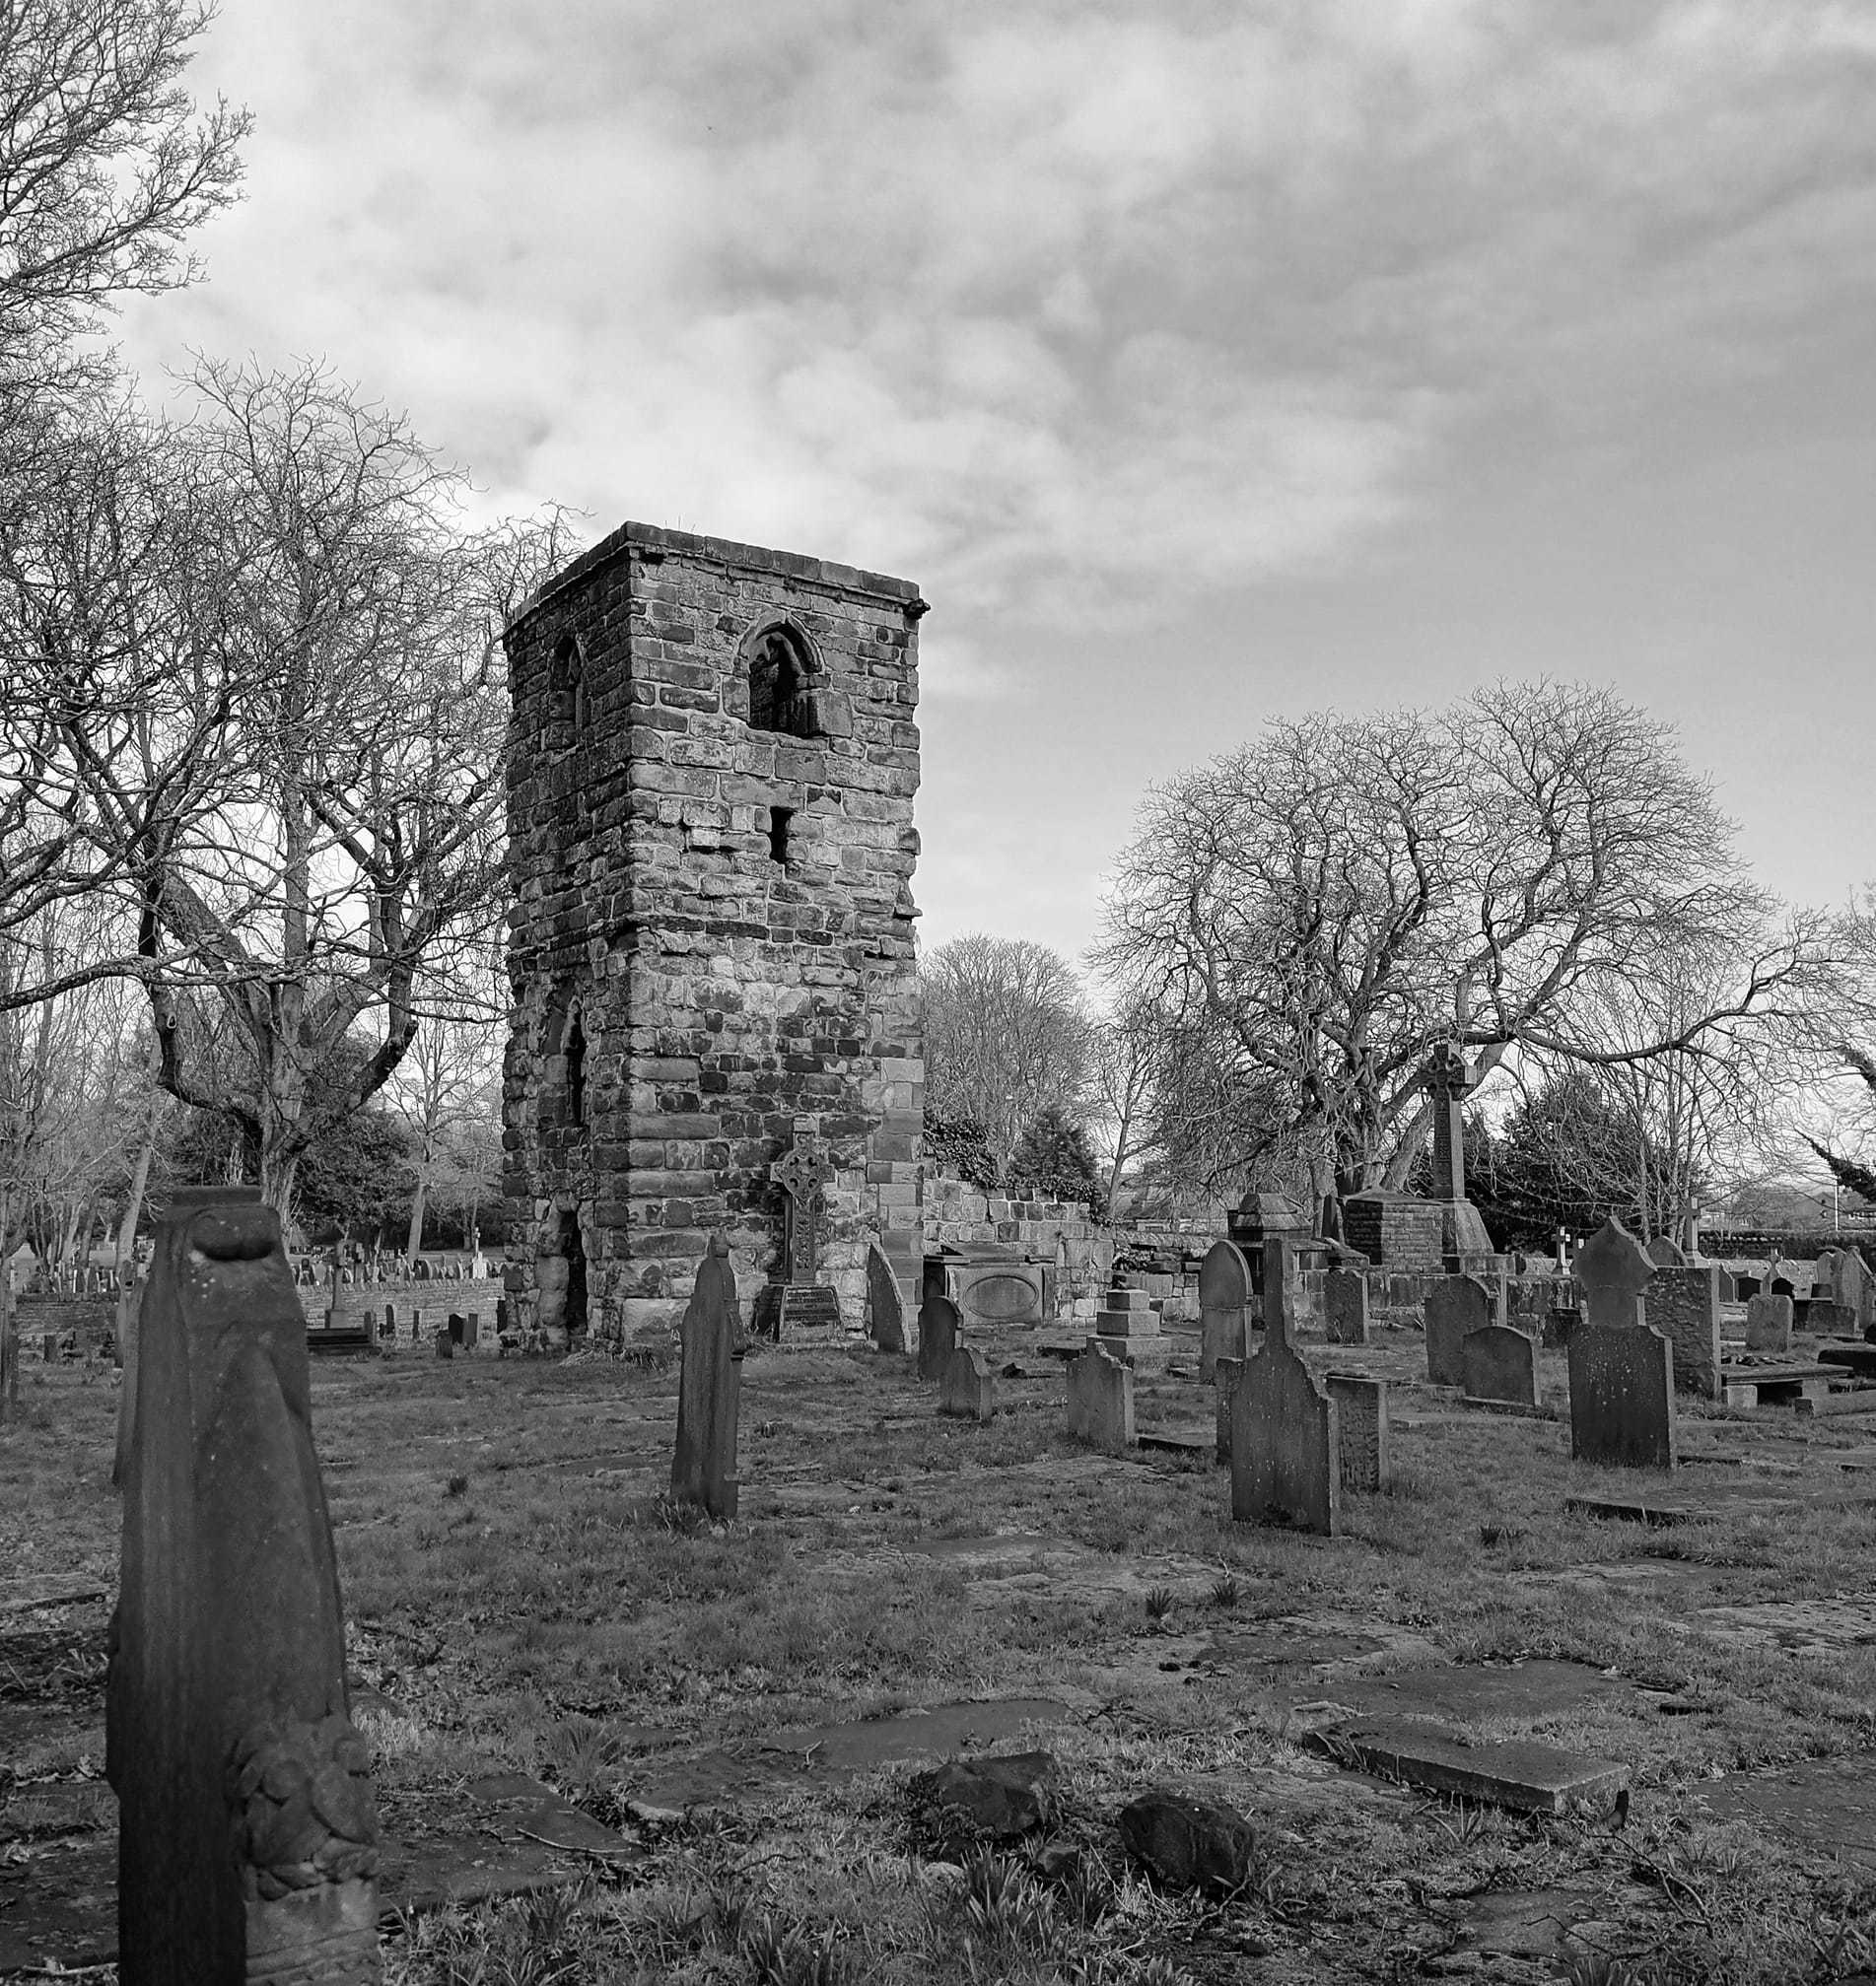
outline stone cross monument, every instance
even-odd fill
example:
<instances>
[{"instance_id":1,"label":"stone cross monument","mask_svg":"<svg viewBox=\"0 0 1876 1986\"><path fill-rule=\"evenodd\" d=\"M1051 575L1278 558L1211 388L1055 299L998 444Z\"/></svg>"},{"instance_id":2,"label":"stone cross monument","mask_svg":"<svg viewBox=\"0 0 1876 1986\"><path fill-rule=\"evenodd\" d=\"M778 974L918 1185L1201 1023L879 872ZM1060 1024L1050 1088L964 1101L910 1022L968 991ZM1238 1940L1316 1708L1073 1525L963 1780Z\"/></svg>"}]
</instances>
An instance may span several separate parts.
<instances>
[{"instance_id":1,"label":"stone cross monument","mask_svg":"<svg viewBox=\"0 0 1876 1986\"><path fill-rule=\"evenodd\" d=\"M799 1129L791 1150L770 1168L771 1176L785 1194L784 1281L775 1315L776 1336L816 1327L837 1330L841 1322L837 1292L818 1281L820 1225L825 1190L838 1175L818 1137Z\"/></svg>"}]
</instances>

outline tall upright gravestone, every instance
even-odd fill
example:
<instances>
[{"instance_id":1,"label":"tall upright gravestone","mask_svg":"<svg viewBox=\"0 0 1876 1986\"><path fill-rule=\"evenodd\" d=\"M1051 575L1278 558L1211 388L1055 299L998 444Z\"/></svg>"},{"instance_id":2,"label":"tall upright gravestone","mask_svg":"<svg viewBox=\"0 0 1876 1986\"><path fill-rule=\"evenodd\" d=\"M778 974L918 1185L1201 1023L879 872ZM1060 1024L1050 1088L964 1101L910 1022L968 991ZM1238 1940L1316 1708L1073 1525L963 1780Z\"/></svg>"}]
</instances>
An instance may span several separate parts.
<instances>
[{"instance_id":1,"label":"tall upright gravestone","mask_svg":"<svg viewBox=\"0 0 1876 1986\"><path fill-rule=\"evenodd\" d=\"M952 1353L958 1346L960 1320L957 1306L947 1297L935 1292L926 1296L921 1306L918 1323L920 1340L917 1357L917 1371L922 1380L940 1381Z\"/></svg>"},{"instance_id":2,"label":"tall upright gravestone","mask_svg":"<svg viewBox=\"0 0 1876 1986\"><path fill-rule=\"evenodd\" d=\"M376 1928L377 1825L365 1744L349 1723L341 1605L327 1510L312 1439L306 1324L282 1248L278 1216L248 1189L209 1189L175 1195L161 1229L119 1419L124 1510L120 1594L112 1625L105 1768L119 1799L119 1976L126 1986L350 1986L381 1978Z\"/></svg>"},{"instance_id":3,"label":"tall upright gravestone","mask_svg":"<svg viewBox=\"0 0 1876 1986\"><path fill-rule=\"evenodd\" d=\"M1227 1239L1215 1243L1202 1262L1198 1280L1202 1324L1200 1381L1212 1385L1220 1358L1243 1359L1249 1354L1249 1321L1253 1281L1248 1260L1239 1248Z\"/></svg>"},{"instance_id":4,"label":"tall upright gravestone","mask_svg":"<svg viewBox=\"0 0 1876 1986\"><path fill-rule=\"evenodd\" d=\"M1448 1275L1431 1284L1424 1299L1424 1314L1428 1382L1436 1385L1463 1386L1465 1382L1463 1345L1466 1335L1498 1321L1491 1293L1483 1282L1471 1276Z\"/></svg>"},{"instance_id":5,"label":"tall upright gravestone","mask_svg":"<svg viewBox=\"0 0 1876 1986\"><path fill-rule=\"evenodd\" d=\"M701 1506L712 1518L727 1522L737 1514L736 1451L741 1362L747 1349L726 1237L714 1234L681 1323L681 1368L671 1492L673 1501Z\"/></svg>"},{"instance_id":6,"label":"tall upright gravestone","mask_svg":"<svg viewBox=\"0 0 1876 1986\"><path fill-rule=\"evenodd\" d=\"M1287 1242L1280 1238L1265 1243L1263 1307L1265 1346L1243 1365L1230 1389L1231 1515L1237 1521L1285 1523L1331 1536L1338 1527L1341 1491L1337 1403L1317 1383L1289 1341Z\"/></svg>"},{"instance_id":7,"label":"tall upright gravestone","mask_svg":"<svg viewBox=\"0 0 1876 1986\"><path fill-rule=\"evenodd\" d=\"M1646 1322L1644 1293L1656 1268L1635 1239L1612 1215L1577 1253L1571 1269L1582 1289L1587 1325L1571 1335L1567 1352L1573 1459L1609 1466L1673 1468L1677 1464L1674 1344Z\"/></svg>"},{"instance_id":8,"label":"tall upright gravestone","mask_svg":"<svg viewBox=\"0 0 1876 1986\"><path fill-rule=\"evenodd\" d=\"M870 1335L877 1350L898 1353L905 1351L903 1301L896 1276L885 1254L876 1241L869 1245L867 1266Z\"/></svg>"}]
</instances>

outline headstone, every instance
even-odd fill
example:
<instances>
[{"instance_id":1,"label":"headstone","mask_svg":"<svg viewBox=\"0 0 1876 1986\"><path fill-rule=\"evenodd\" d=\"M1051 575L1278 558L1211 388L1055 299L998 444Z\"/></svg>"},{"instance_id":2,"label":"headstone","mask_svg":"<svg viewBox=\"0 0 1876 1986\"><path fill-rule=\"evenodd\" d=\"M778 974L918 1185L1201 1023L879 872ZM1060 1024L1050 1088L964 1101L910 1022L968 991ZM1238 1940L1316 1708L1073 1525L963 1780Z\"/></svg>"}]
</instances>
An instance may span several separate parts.
<instances>
[{"instance_id":1,"label":"headstone","mask_svg":"<svg viewBox=\"0 0 1876 1986\"><path fill-rule=\"evenodd\" d=\"M1379 1494L1389 1481L1386 1382L1363 1375L1331 1372L1325 1376L1324 1386L1336 1408L1340 1486L1343 1493Z\"/></svg>"},{"instance_id":2,"label":"headstone","mask_svg":"<svg viewBox=\"0 0 1876 1986\"><path fill-rule=\"evenodd\" d=\"M1369 1295L1367 1277L1362 1270L1331 1267L1324 1276L1322 1308L1326 1335L1331 1342L1363 1345L1369 1342Z\"/></svg>"},{"instance_id":3,"label":"headstone","mask_svg":"<svg viewBox=\"0 0 1876 1986\"><path fill-rule=\"evenodd\" d=\"M960 1345L953 1349L940 1378L939 1412L986 1422L994 1415L994 1381L982 1355L972 1348Z\"/></svg>"},{"instance_id":4,"label":"headstone","mask_svg":"<svg viewBox=\"0 0 1876 1986\"><path fill-rule=\"evenodd\" d=\"M1243 1371L1246 1359L1221 1357L1217 1362L1215 1377L1216 1407L1216 1455L1218 1462L1228 1464L1231 1454L1231 1428L1235 1389Z\"/></svg>"},{"instance_id":5,"label":"headstone","mask_svg":"<svg viewBox=\"0 0 1876 1986\"><path fill-rule=\"evenodd\" d=\"M1235 1521L1277 1522L1331 1536L1337 1530L1340 1501L1340 1466L1336 1402L1319 1387L1290 1342L1288 1242L1279 1239L1265 1243L1264 1283L1265 1341L1261 1350L1245 1364L1232 1390L1231 1456L1231 1514Z\"/></svg>"},{"instance_id":6,"label":"headstone","mask_svg":"<svg viewBox=\"0 0 1876 1986\"><path fill-rule=\"evenodd\" d=\"M1650 1261L1657 1268L1668 1267L1684 1267L1689 1266L1688 1259L1682 1248L1669 1237L1664 1235L1654 1237L1647 1243L1644 1251Z\"/></svg>"},{"instance_id":7,"label":"headstone","mask_svg":"<svg viewBox=\"0 0 1876 1986\"><path fill-rule=\"evenodd\" d=\"M264 1980L283 1986L347 1986L380 1979L375 1887L378 1838L367 1746L349 1722L339 1583L311 1423L305 1317L281 1247L278 1217L248 1189L176 1193L163 1220L141 1319L124 1490L121 1581L107 1687L106 1773L118 1797L118 1959L121 1977L135 1986L185 1986Z\"/></svg>"},{"instance_id":8,"label":"headstone","mask_svg":"<svg viewBox=\"0 0 1876 1986\"><path fill-rule=\"evenodd\" d=\"M1203 1260L1198 1277L1201 1314L1201 1351L1199 1375L1202 1383L1213 1383L1220 1358L1244 1359L1249 1353L1249 1321L1253 1279L1247 1258L1234 1243L1223 1239L1214 1244Z\"/></svg>"},{"instance_id":9,"label":"headstone","mask_svg":"<svg viewBox=\"0 0 1876 1986\"><path fill-rule=\"evenodd\" d=\"M903 1300L897 1279L889 1261L876 1241L869 1245L867 1269L870 1334L877 1350L901 1354L905 1349Z\"/></svg>"},{"instance_id":10,"label":"headstone","mask_svg":"<svg viewBox=\"0 0 1876 1986\"><path fill-rule=\"evenodd\" d=\"M465 1315L462 1343L465 1350L473 1351L477 1349L479 1338L479 1314L472 1312Z\"/></svg>"},{"instance_id":11,"label":"headstone","mask_svg":"<svg viewBox=\"0 0 1876 1986\"><path fill-rule=\"evenodd\" d=\"M438 1330L435 1335L435 1352L438 1359L449 1360L453 1356L455 1341L447 1326Z\"/></svg>"},{"instance_id":12,"label":"headstone","mask_svg":"<svg viewBox=\"0 0 1876 1986\"><path fill-rule=\"evenodd\" d=\"M1749 1299L1746 1308L1746 1348L1750 1351L1788 1351L1791 1345L1794 1306L1790 1296L1760 1294Z\"/></svg>"},{"instance_id":13,"label":"headstone","mask_svg":"<svg viewBox=\"0 0 1876 1986\"><path fill-rule=\"evenodd\" d=\"M394 1305L387 1303L384 1307L383 1322L381 1335L387 1339L394 1340L396 1335L396 1315Z\"/></svg>"},{"instance_id":14,"label":"headstone","mask_svg":"<svg viewBox=\"0 0 1876 1986\"><path fill-rule=\"evenodd\" d=\"M1528 1335L1508 1326L1488 1324L1464 1334L1461 1351L1462 1381L1466 1398L1531 1407L1538 1405L1537 1345Z\"/></svg>"},{"instance_id":15,"label":"headstone","mask_svg":"<svg viewBox=\"0 0 1876 1986\"><path fill-rule=\"evenodd\" d=\"M1135 1445L1133 1369L1092 1343L1087 1351L1067 1361L1068 1431L1071 1438L1110 1453L1120 1453Z\"/></svg>"},{"instance_id":16,"label":"headstone","mask_svg":"<svg viewBox=\"0 0 1876 1986\"><path fill-rule=\"evenodd\" d=\"M785 1244L786 1281L792 1284L812 1284L818 1271L818 1230L824 1189L836 1179L836 1171L817 1138L798 1132L790 1151L771 1167L771 1177L783 1188L786 1198Z\"/></svg>"},{"instance_id":17,"label":"headstone","mask_svg":"<svg viewBox=\"0 0 1876 1986\"><path fill-rule=\"evenodd\" d=\"M1852 1249L1832 1249L1819 1259L1814 1274L1809 1328L1821 1335L1854 1336L1862 1335L1876 1319L1876 1287L1859 1252Z\"/></svg>"},{"instance_id":18,"label":"headstone","mask_svg":"<svg viewBox=\"0 0 1876 1986\"><path fill-rule=\"evenodd\" d=\"M1674 1396L1673 1345L1649 1326L1590 1324L1573 1334L1567 1351L1573 1459L1604 1466L1673 1468L1678 1457Z\"/></svg>"},{"instance_id":19,"label":"headstone","mask_svg":"<svg viewBox=\"0 0 1876 1986\"><path fill-rule=\"evenodd\" d=\"M672 1501L700 1506L714 1519L727 1522L736 1516L738 1489L736 1447L740 1369L746 1346L727 1238L713 1234L680 1326L681 1357L676 1435L672 1468Z\"/></svg>"},{"instance_id":20,"label":"headstone","mask_svg":"<svg viewBox=\"0 0 1876 1986\"><path fill-rule=\"evenodd\" d=\"M1659 1267L1647 1288L1646 1306L1648 1322L1674 1343L1676 1387L1682 1392L1712 1400L1720 1398L1720 1271L1715 1264Z\"/></svg>"},{"instance_id":21,"label":"headstone","mask_svg":"<svg viewBox=\"0 0 1876 1986\"><path fill-rule=\"evenodd\" d=\"M926 1296L919 1313L918 1375L923 1380L936 1381L940 1379L958 1340L959 1317L955 1304L947 1297L934 1293Z\"/></svg>"},{"instance_id":22,"label":"headstone","mask_svg":"<svg viewBox=\"0 0 1876 1986\"><path fill-rule=\"evenodd\" d=\"M1491 1293L1483 1283L1470 1276L1444 1276L1429 1286L1424 1305L1428 1383L1449 1386L1464 1386L1463 1340L1468 1334L1497 1322Z\"/></svg>"},{"instance_id":23,"label":"headstone","mask_svg":"<svg viewBox=\"0 0 1876 1986\"><path fill-rule=\"evenodd\" d=\"M1655 1266L1633 1236L1612 1215L1579 1247L1572 1265L1573 1277L1582 1289L1588 1325L1601 1328L1633 1328L1647 1323L1643 1294L1655 1273Z\"/></svg>"}]
</instances>

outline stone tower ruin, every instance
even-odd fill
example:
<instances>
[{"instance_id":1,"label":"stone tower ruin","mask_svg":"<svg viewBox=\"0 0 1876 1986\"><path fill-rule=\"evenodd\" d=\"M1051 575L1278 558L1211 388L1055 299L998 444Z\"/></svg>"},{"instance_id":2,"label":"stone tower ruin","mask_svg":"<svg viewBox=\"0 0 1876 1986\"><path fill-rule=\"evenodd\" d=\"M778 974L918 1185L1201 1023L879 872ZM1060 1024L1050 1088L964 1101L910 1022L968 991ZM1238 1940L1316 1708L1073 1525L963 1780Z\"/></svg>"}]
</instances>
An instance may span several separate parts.
<instances>
[{"instance_id":1,"label":"stone tower ruin","mask_svg":"<svg viewBox=\"0 0 1876 1986\"><path fill-rule=\"evenodd\" d=\"M781 1275L785 1198L772 1170L793 1150L810 1151L825 1183L815 1209L818 1280L835 1290L846 1330L864 1327L869 1242L881 1243L908 1304L916 1304L923 1247L919 1171L923 1094L910 883L920 846L912 815L919 775L917 625L927 606L910 582L794 555L628 522L546 583L519 612L506 635L512 690L509 819L515 903L509 954L512 1004L504 1098L510 1304L556 1341L588 1333L628 1337L677 1321L714 1229L727 1234L739 1289L756 1300Z\"/></svg>"}]
</instances>

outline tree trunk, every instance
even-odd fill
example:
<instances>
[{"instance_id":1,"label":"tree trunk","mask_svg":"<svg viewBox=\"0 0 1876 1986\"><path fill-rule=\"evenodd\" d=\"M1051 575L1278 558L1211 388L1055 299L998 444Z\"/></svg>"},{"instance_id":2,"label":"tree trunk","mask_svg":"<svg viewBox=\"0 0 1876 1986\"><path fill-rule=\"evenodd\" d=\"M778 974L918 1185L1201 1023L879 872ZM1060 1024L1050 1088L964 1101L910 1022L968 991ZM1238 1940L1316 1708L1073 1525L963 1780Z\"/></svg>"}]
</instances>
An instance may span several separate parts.
<instances>
[{"instance_id":1,"label":"tree trunk","mask_svg":"<svg viewBox=\"0 0 1876 1986\"><path fill-rule=\"evenodd\" d=\"M155 1140L154 1112L153 1121L141 1145L129 1186L125 1209L117 1231L114 1254L114 1270L121 1284L127 1263L134 1261L135 1236L153 1159Z\"/></svg>"},{"instance_id":2,"label":"tree trunk","mask_svg":"<svg viewBox=\"0 0 1876 1986\"><path fill-rule=\"evenodd\" d=\"M10 1419L19 1401L19 1351L14 1317L10 1253L11 1196L0 1189L0 1425Z\"/></svg>"},{"instance_id":3,"label":"tree trunk","mask_svg":"<svg viewBox=\"0 0 1876 1986\"><path fill-rule=\"evenodd\" d=\"M421 1251L427 1183L423 1175L419 1173L415 1186L405 1251L406 1269L407 1274Z\"/></svg>"}]
</instances>

